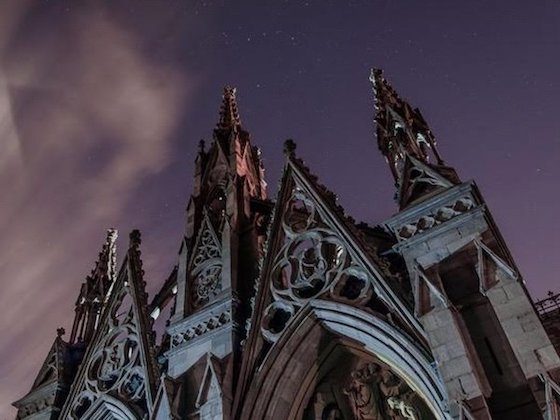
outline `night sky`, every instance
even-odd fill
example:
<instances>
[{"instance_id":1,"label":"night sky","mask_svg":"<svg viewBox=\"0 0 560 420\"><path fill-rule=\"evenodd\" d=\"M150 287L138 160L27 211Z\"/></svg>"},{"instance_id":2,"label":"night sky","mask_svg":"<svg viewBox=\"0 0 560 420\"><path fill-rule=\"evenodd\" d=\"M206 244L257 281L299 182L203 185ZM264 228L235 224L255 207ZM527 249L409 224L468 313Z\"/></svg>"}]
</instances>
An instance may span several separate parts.
<instances>
[{"instance_id":1,"label":"night sky","mask_svg":"<svg viewBox=\"0 0 560 420\"><path fill-rule=\"evenodd\" d=\"M0 419L14 417L9 404L28 391L60 325L70 331L74 304L82 281L92 268L108 227L119 228L122 258L130 229L137 227L143 231L143 255L150 292L156 291L175 263L191 181L198 139L210 137L218 116L223 85L236 85L242 121L263 153L272 197L276 191L283 162L282 147L285 138L295 138L299 154L325 185L338 194L342 205L357 219L377 224L396 212L391 175L376 146L373 129L373 100L368 76L370 67L381 67L399 93L421 109L439 142L439 151L464 179L476 179L534 297L543 297L549 289L560 290L560 200L557 193L560 174L560 3L556 0L510 1L409 1L401 0L341 1L99 1L93 2L12 0L0 4L0 346Z\"/></svg>"}]
</instances>

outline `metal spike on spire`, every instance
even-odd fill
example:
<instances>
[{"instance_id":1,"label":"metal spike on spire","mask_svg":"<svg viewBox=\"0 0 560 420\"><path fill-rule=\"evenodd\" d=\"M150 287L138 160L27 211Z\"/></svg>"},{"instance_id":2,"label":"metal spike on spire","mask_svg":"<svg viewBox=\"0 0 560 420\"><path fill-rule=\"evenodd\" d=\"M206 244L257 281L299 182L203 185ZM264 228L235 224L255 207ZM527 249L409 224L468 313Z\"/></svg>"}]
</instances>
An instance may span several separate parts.
<instances>
[{"instance_id":1,"label":"metal spike on spire","mask_svg":"<svg viewBox=\"0 0 560 420\"><path fill-rule=\"evenodd\" d=\"M236 88L227 86L224 87L223 100L222 105L220 111L220 118L217 127L218 129L225 130L231 129L241 125L240 118L236 101Z\"/></svg>"}]
</instances>

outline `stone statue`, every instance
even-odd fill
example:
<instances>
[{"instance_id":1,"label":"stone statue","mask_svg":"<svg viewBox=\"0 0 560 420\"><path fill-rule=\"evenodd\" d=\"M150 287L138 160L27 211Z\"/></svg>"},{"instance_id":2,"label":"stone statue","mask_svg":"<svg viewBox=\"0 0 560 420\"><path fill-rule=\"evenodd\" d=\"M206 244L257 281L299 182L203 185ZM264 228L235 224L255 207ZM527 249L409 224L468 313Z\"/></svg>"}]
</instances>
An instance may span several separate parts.
<instances>
[{"instance_id":1,"label":"stone statue","mask_svg":"<svg viewBox=\"0 0 560 420\"><path fill-rule=\"evenodd\" d=\"M344 389L344 393L348 396L350 405L352 409L355 419L362 420L382 420L383 418L381 414L376 382L377 375L376 374L377 367L374 363L369 363L351 373L351 377L350 384Z\"/></svg>"}]
</instances>

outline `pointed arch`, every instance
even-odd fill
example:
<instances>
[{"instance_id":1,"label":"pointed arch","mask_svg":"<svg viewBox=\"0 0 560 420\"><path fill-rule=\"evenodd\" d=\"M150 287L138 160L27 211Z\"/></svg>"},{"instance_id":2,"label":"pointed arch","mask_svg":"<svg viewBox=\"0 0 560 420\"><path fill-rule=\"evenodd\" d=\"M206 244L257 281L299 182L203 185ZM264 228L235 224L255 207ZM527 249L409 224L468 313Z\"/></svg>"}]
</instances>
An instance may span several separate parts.
<instances>
[{"instance_id":1,"label":"pointed arch","mask_svg":"<svg viewBox=\"0 0 560 420\"><path fill-rule=\"evenodd\" d=\"M263 361L248 390L247 396L242 406L241 418L294 418L301 415L309 397L310 390L317 381L321 363L316 361L325 356L323 350L326 344L343 346L366 356L374 357L388 366L405 381L412 390L419 395L437 419L449 419L445 403L447 397L444 386L431 364L432 360L411 339L389 324L371 314L344 304L320 300L314 300L309 302L299 313Z\"/></svg>"},{"instance_id":2,"label":"pointed arch","mask_svg":"<svg viewBox=\"0 0 560 420\"><path fill-rule=\"evenodd\" d=\"M281 338L288 324L292 324L307 303L320 299L343 303L381 314L393 320L400 330L412 336L419 342L425 344L425 332L415 316L409 303L374 248L367 241L352 219L348 217L336 203L336 197L314 177L301 161L295 157L292 147L288 154L285 169L268 236L266 254L262 261L260 277L257 284L248 333L240 376L241 394L245 393L262 367L263 361ZM235 400L235 412L239 414L242 402Z\"/></svg>"}]
</instances>

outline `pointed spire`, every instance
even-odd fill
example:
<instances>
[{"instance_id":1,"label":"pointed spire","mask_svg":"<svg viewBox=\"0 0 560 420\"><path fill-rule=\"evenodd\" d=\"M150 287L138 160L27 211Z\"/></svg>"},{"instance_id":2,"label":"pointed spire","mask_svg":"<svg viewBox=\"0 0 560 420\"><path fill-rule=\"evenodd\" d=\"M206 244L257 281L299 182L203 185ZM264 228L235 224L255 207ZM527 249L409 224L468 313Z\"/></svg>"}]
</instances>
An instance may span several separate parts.
<instances>
[{"instance_id":1,"label":"pointed spire","mask_svg":"<svg viewBox=\"0 0 560 420\"><path fill-rule=\"evenodd\" d=\"M220 117L219 121L217 125L217 129L226 130L233 129L241 125L240 118L236 101L236 88L228 87L224 87L223 100L222 105L220 111Z\"/></svg>"},{"instance_id":2,"label":"pointed spire","mask_svg":"<svg viewBox=\"0 0 560 420\"><path fill-rule=\"evenodd\" d=\"M202 179L217 181L213 177L207 177L208 173L214 171L223 172L223 168L228 167L228 176L239 177L244 177L249 189L254 197L262 198L266 197L266 184L263 178L263 166L260 154L257 148L252 146L249 132L242 127L236 98L236 88L226 86L224 89L219 121L213 133L213 141L205 155L205 165L201 165L201 171ZM195 181L195 190L203 190L199 186ZM219 183L223 181L224 174L220 173ZM207 190L211 191L215 185Z\"/></svg>"},{"instance_id":3,"label":"pointed spire","mask_svg":"<svg viewBox=\"0 0 560 420\"><path fill-rule=\"evenodd\" d=\"M93 269L82 285L76 304L76 314L70 338L70 344L79 341L88 341L92 336L103 306L107 301L110 296L116 273L116 241L118 234L116 229L111 228L107 230L107 235L101 251Z\"/></svg>"},{"instance_id":4,"label":"pointed spire","mask_svg":"<svg viewBox=\"0 0 560 420\"><path fill-rule=\"evenodd\" d=\"M111 228L107 230L107 234L106 241L104 247L106 251L105 257L107 261L107 271L109 279L114 280L116 272L116 241L118 237L118 233L117 229Z\"/></svg>"},{"instance_id":5,"label":"pointed spire","mask_svg":"<svg viewBox=\"0 0 560 420\"><path fill-rule=\"evenodd\" d=\"M107 229L106 239L103 245L96 264L89 277L99 284L95 285L98 287L103 287L104 289L98 291L102 293L107 291L107 281L112 282L114 279L116 271L116 241L118 237L118 231L113 228Z\"/></svg>"},{"instance_id":6,"label":"pointed spire","mask_svg":"<svg viewBox=\"0 0 560 420\"><path fill-rule=\"evenodd\" d=\"M376 134L379 148L388 163L397 188L395 198L401 210L461 182L457 174L453 168L446 166L438 152L434 136L419 110L410 106L408 102L402 99L385 79L381 70L377 69L372 69L370 77L375 97L375 110Z\"/></svg>"},{"instance_id":7,"label":"pointed spire","mask_svg":"<svg viewBox=\"0 0 560 420\"><path fill-rule=\"evenodd\" d=\"M407 102L400 98L396 92L383 76L382 69L372 69L370 76L375 97L375 120L377 127L376 131L379 149L386 158L390 166L391 172L398 183L402 176L401 170L404 164L406 155L411 156L426 164L432 164L443 165L443 161L437 151L435 139L422 115L417 108L413 109Z\"/></svg>"},{"instance_id":8,"label":"pointed spire","mask_svg":"<svg viewBox=\"0 0 560 420\"><path fill-rule=\"evenodd\" d=\"M155 334L152 328L152 320L148 314L148 302L140 251L141 238L139 230L133 230L129 237L129 248L113 285L113 290L104 306L93 336L87 344L85 353L78 369L70 391L58 418L62 419L83 417L83 392L87 391L89 403L96 404L104 395L108 395L135 410L140 418L147 418L152 406L156 380L159 374L155 360ZM110 381L106 380L108 374L102 369L90 369L94 363L110 366ZM94 384L96 392L90 392L90 384Z\"/></svg>"}]
</instances>

